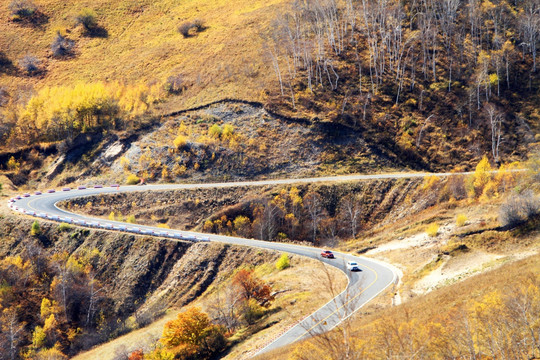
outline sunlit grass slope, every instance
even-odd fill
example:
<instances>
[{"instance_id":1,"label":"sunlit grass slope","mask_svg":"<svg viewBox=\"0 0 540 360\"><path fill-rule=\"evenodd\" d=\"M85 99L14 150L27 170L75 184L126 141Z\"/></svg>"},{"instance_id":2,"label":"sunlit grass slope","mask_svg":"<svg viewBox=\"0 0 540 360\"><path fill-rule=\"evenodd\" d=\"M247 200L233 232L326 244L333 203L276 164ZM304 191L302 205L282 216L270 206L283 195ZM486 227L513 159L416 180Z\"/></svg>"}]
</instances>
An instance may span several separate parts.
<instances>
[{"instance_id":1,"label":"sunlit grass slope","mask_svg":"<svg viewBox=\"0 0 540 360\"><path fill-rule=\"evenodd\" d=\"M198 104L226 97L235 97L255 100L260 96L265 82L274 73L264 65L260 30L269 27L276 10L287 0L105 0L81 1L35 0L36 6L49 18L44 24L35 26L12 22L8 7L10 0L0 2L0 49L16 66L18 59L30 53L41 60L46 72L33 78L20 74L0 74L0 85L6 86L12 91L30 86L38 89L45 86L62 85L101 80L108 81L116 80L130 82L141 80L162 81L172 75L183 74L188 87L184 94L172 100L172 107ZM90 37L82 35L82 28L75 25L75 17L85 7L95 11L99 25L106 30L107 37ZM75 56L65 59L57 59L52 56L50 46L58 29L76 42ZM186 39L176 30L181 23L197 19L203 20L207 28Z\"/></svg>"}]
</instances>

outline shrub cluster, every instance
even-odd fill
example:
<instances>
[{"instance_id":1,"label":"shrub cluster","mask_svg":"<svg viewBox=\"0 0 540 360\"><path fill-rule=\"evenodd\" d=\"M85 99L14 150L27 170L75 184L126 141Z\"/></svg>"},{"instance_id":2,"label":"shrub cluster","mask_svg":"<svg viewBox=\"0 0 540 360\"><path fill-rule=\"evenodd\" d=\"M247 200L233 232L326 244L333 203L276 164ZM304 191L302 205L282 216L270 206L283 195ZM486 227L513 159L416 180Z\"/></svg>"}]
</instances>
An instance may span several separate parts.
<instances>
[{"instance_id":1,"label":"shrub cluster","mask_svg":"<svg viewBox=\"0 0 540 360\"><path fill-rule=\"evenodd\" d=\"M32 16L36 12L37 8L35 4L30 0L12 0L9 6L9 10L11 11L12 15L21 18L27 18Z\"/></svg>"},{"instance_id":2,"label":"shrub cluster","mask_svg":"<svg viewBox=\"0 0 540 360\"><path fill-rule=\"evenodd\" d=\"M76 16L75 21L77 25L82 25L84 29L87 33L91 33L96 30L98 26L96 13L92 10L87 8L85 8Z\"/></svg>"},{"instance_id":3,"label":"shrub cluster","mask_svg":"<svg viewBox=\"0 0 540 360\"><path fill-rule=\"evenodd\" d=\"M29 143L33 141L53 141L73 138L80 133L97 129L109 129L132 124L136 118L144 114L150 106L165 96L162 84L156 83L151 85L141 84L124 85L117 82L109 83L96 82L98 83L80 83L74 86L44 87L28 101L25 107L17 110L17 119L16 130L11 136L17 141L23 143ZM33 66L31 60L27 66Z\"/></svg>"},{"instance_id":4,"label":"shrub cluster","mask_svg":"<svg viewBox=\"0 0 540 360\"><path fill-rule=\"evenodd\" d=\"M41 62L38 58L34 56L29 54L20 59L18 63L20 68L27 73L27 75L31 76L39 73L41 69Z\"/></svg>"},{"instance_id":5,"label":"shrub cluster","mask_svg":"<svg viewBox=\"0 0 540 360\"><path fill-rule=\"evenodd\" d=\"M58 31L51 45L51 50L54 57L61 57L66 56L71 54L75 43L73 40L68 39L59 32Z\"/></svg>"},{"instance_id":6,"label":"shrub cluster","mask_svg":"<svg viewBox=\"0 0 540 360\"><path fill-rule=\"evenodd\" d=\"M190 33L191 29L195 29L196 32L200 32L204 30L206 28L203 21L199 19L197 19L191 22L185 22L181 24L178 28L178 32L185 38L186 38L190 37Z\"/></svg>"},{"instance_id":7,"label":"shrub cluster","mask_svg":"<svg viewBox=\"0 0 540 360\"><path fill-rule=\"evenodd\" d=\"M173 75L167 78L167 80L165 83L165 90L172 94L178 94L182 92L184 90L185 86L184 78L182 74L176 74L178 75Z\"/></svg>"},{"instance_id":8,"label":"shrub cluster","mask_svg":"<svg viewBox=\"0 0 540 360\"><path fill-rule=\"evenodd\" d=\"M539 214L540 214L540 199L534 195L531 191L527 191L522 194L517 196L512 196L503 204L501 206L499 210L499 220L502 225L506 227L513 227L518 225Z\"/></svg>"},{"instance_id":9,"label":"shrub cluster","mask_svg":"<svg viewBox=\"0 0 540 360\"><path fill-rule=\"evenodd\" d=\"M431 237L435 237L438 235L439 231L439 225L435 223L431 223L427 228L426 233Z\"/></svg>"},{"instance_id":10,"label":"shrub cluster","mask_svg":"<svg viewBox=\"0 0 540 360\"><path fill-rule=\"evenodd\" d=\"M134 185L138 183L139 183L140 179L135 174L131 174L129 175L128 176L126 182L129 185Z\"/></svg>"},{"instance_id":11,"label":"shrub cluster","mask_svg":"<svg viewBox=\"0 0 540 360\"><path fill-rule=\"evenodd\" d=\"M289 267L290 267L290 262L289 257L287 253L283 253L285 254L282 254L278 261L276 263L276 268L281 271Z\"/></svg>"},{"instance_id":12,"label":"shrub cluster","mask_svg":"<svg viewBox=\"0 0 540 360\"><path fill-rule=\"evenodd\" d=\"M467 221L467 216L463 214L458 214L456 220L456 225L459 227L461 227L465 225Z\"/></svg>"},{"instance_id":13,"label":"shrub cluster","mask_svg":"<svg viewBox=\"0 0 540 360\"><path fill-rule=\"evenodd\" d=\"M180 149L184 148L187 144L187 137L183 135L179 135L174 139L173 143L176 149Z\"/></svg>"}]
</instances>

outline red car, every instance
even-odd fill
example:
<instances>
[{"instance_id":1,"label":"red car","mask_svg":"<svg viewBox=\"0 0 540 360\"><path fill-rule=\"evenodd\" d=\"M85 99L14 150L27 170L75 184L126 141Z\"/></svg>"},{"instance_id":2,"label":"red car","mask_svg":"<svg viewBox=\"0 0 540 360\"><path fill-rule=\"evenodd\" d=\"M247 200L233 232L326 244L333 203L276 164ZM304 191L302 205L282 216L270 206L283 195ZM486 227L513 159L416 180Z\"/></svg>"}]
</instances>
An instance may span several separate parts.
<instances>
[{"instance_id":1,"label":"red car","mask_svg":"<svg viewBox=\"0 0 540 360\"><path fill-rule=\"evenodd\" d=\"M334 258L334 254L331 252L333 251L325 250L321 252L321 257L325 258L332 259Z\"/></svg>"}]
</instances>

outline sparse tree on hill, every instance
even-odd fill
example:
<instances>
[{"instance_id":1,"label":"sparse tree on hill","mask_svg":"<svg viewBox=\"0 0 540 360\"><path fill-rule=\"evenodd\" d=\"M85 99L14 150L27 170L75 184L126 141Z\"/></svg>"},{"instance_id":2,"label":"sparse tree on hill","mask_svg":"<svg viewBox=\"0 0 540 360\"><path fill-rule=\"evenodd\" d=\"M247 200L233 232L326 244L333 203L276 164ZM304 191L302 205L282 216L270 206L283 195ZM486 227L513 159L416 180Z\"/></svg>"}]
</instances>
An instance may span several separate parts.
<instances>
[{"instance_id":1,"label":"sparse tree on hill","mask_svg":"<svg viewBox=\"0 0 540 360\"><path fill-rule=\"evenodd\" d=\"M496 108L496 106L488 102L485 106L485 110L488 120L490 128L491 134L491 139L492 155L495 163L499 163L500 160L499 155L499 150L501 141L503 120L504 120L504 113Z\"/></svg>"},{"instance_id":2,"label":"sparse tree on hill","mask_svg":"<svg viewBox=\"0 0 540 360\"><path fill-rule=\"evenodd\" d=\"M193 24L190 22L184 22L178 27L178 31L184 38L188 38L190 35L190 31L193 27Z\"/></svg>"},{"instance_id":3,"label":"sparse tree on hill","mask_svg":"<svg viewBox=\"0 0 540 360\"><path fill-rule=\"evenodd\" d=\"M40 66L41 64L40 60L36 57L32 55L27 55L20 59L19 61L19 65L27 74L31 76L36 74L40 72Z\"/></svg>"},{"instance_id":4,"label":"sparse tree on hill","mask_svg":"<svg viewBox=\"0 0 540 360\"><path fill-rule=\"evenodd\" d=\"M322 200L319 194L315 192L309 192L304 198L304 207L310 220L310 224L312 235L312 240L315 244L318 229L320 223L324 216L324 210L322 204Z\"/></svg>"},{"instance_id":5,"label":"sparse tree on hill","mask_svg":"<svg viewBox=\"0 0 540 360\"><path fill-rule=\"evenodd\" d=\"M59 32L58 31L53 42L51 45L51 50L53 54L54 57L60 57L68 55L72 52L74 45L74 41L68 39Z\"/></svg>"},{"instance_id":6,"label":"sparse tree on hill","mask_svg":"<svg viewBox=\"0 0 540 360\"><path fill-rule=\"evenodd\" d=\"M358 199L354 196L347 196L343 197L340 205L341 215L348 225L348 230L350 231L350 235L354 240L356 237L361 211L361 207Z\"/></svg>"},{"instance_id":7,"label":"sparse tree on hill","mask_svg":"<svg viewBox=\"0 0 540 360\"><path fill-rule=\"evenodd\" d=\"M77 16L76 15L75 21L77 25L82 25L84 29L87 34L91 34L96 31L98 27L97 16L94 10L88 8L84 8L86 9L81 10Z\"/></svg>"},{"instance_id":8,"label":"sparse tree on hill","mask_svg":"<svg viewBox=\"0 0 540 360\"><path fill-rule=\"evenodd\" d=\"M29 0L12 0L9 6L9 10L10 10L12 14L21 17L30 17L36 12L37 8L33 1Z\"/></svg>"},{"instance_id":9,"label":"sparse tree on hill","mask_svg":"<svg viewBox=\"0 0 540 360\"><path fill-rule=\"evenodd\" d=\"M6 344L3 348L4 352L2 355L6 356L6 359L14 360L18 358L19 349L18 347L19 343L23 340L26 335L25 332L25 324L20 322L18 318L17 311L13 306L2 310L0 314L0 324L1 328L0 337L0 344Z\"/></svg>"}]
</instances>

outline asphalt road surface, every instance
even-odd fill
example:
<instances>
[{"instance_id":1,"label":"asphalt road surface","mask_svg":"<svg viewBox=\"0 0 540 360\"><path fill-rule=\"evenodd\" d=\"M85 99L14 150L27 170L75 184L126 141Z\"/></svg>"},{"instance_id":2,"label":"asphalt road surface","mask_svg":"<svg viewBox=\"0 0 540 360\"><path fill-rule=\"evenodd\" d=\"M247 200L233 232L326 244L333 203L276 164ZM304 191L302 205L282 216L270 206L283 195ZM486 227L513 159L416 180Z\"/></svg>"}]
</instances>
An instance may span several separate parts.
<instances>
[{"instance_id":1,"label":"asphalt road surface","mask_svg":"<svg viewBox=\"0 0 540 360\"><path fill-rule=\"evenodd\" d=\"M255 355L284 346L305 338L331 330L391 285L398 282L398 272L392 265L364 257L341 253L335 253L336 259L322 259L320 255L321 249L307 246L270 242L211 234L206 234L125 223L71 213L57 207L58 202L74 198L100 194L109 194L121 192L154 191L206 188L221 188L245 186L256 186L323 182L354 181L378 179L410 178L432 176L448 176L454 174L446 173L433 174L429 173L396 173L394 174L362 175L353 175L329 177L234 182L224 183L180 184L133 186L116 186L106 185L102 187L78 189L58 189L50 193L45 190L40 193L25 194L11 199L8 204L11 209L27 215L57 221L115 231L119 231L191 241L209 241L248 246L290 253L317 259L340 269L347 275L349 282L347 287L342 293L338 294L328 303L285 332L280 336L252 355ZM349 259L355 261L359 264L361 271L353 272L346 270L346 263Z\"/></svg>"}]
</instances>

